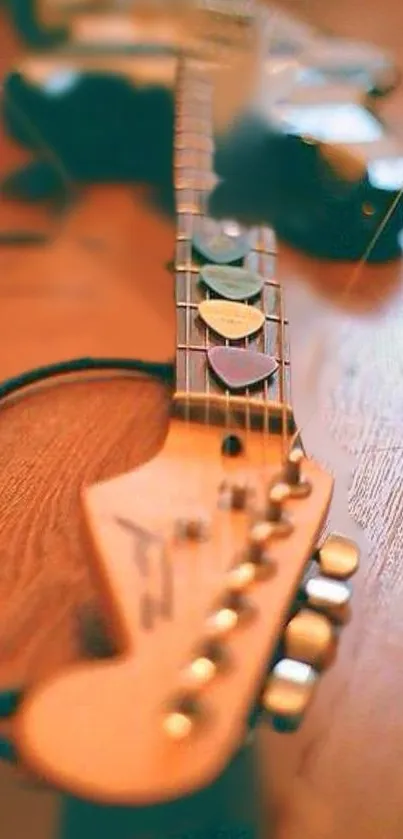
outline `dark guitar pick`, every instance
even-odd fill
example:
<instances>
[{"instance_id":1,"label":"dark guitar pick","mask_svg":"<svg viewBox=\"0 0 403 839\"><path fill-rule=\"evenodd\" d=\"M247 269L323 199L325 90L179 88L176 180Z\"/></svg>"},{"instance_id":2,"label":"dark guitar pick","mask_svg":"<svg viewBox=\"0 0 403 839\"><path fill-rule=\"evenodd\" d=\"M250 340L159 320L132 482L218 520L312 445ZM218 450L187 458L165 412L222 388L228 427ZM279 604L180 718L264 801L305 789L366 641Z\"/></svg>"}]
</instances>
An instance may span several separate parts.
<instances>
[{"instance_id":1,"label":"dark guitar pick","mask_svg":"<svg viewBox=\"0 0 403 839\"><path fill-rule=\"evenodd\" d=\"M192 242L193 246L200 255L209 262L222 265L238 262L246 257L250 250L250 245L247 235L240 235L234 236L230 235L223 230L208 231L202 227L193 233Z\"/></svg>"},{"instance_id":2,"label":"dark guitar pick","mask_svg":"<svg viewBox=\"0 0 403 839\"><path fill-rule=\"evenodd\" d=\"M213 347L208 352L208 361L213 371L229 390L243 389L257 384L273 375L279 367L277 361L271 357L263 353L231 347Z\"/></svg>"}]
</instances>

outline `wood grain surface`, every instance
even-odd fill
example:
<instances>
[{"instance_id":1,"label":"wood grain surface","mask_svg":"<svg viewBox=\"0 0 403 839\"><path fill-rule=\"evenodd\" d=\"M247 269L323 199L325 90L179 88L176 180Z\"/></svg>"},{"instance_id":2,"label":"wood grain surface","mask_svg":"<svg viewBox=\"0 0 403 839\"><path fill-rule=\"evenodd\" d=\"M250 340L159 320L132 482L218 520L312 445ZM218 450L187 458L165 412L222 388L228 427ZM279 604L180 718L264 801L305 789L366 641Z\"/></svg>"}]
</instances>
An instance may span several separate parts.
<instances>
[{"instance_id":1,"label":"wood grain surface","mask_svg":"<svg viewBox=\"0 0 403 839\"><path fill-rule=\"evenodd\" d=\"M356 588L354 618L344 637L337 663L324 679L316 701L299 735L290 737L263 732L261 746L267 780L277 795L279 839L401 839L403 832L402 782L403 728L400 711L403 691L402 533L402 449L403 299L401 263L363 270L350 294L346 292L352 266L319 263L279 246L278 275L284 283L290 320L294 407L307 449L335 473L337 490L331 518L332 527L358 535L364 550ZM0 416L0 685L30 681L52 671L78 656L74 631L76 607L96 598L88 572L79 501L81 486L135 467L156 452L166 434L169 402L163 387L149 381L118 379L87 382L82 380L49 386L2 406ZM0 249L0 379L41 363L87 354L119 355L166 360L175 354L173 282L162 266L173 255L174 231L124 189L95 189L60 229L55 243L45 248ZM6 839L49 839L55 800L46 793L24 789L18 776L6 767L0 771L0 817ZM45 213L1 201L0 227L28 224L49 227L54 223ZM0 21L2 66L4 70L19 50L3 17ZM3 171L22 157L0 137L0 164ZM349 508L354 521L347 517L347 494L350 470ZM400 96L394 110L397 122Z\"/></svg>"}]
</instances>

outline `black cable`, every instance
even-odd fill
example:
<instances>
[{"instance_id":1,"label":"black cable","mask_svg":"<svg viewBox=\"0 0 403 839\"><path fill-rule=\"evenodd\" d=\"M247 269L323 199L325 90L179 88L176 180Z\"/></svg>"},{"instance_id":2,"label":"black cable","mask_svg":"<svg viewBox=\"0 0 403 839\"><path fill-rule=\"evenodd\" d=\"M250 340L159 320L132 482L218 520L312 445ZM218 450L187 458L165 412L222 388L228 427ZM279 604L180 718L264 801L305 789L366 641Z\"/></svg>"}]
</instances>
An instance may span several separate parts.
<instances>
[{"instance_id":1,"label":"black cable","mask_svg":"<svg viewBox=\"0 0 403 839\"><path fill-rule=\"evenodd\" d=\"M174 364L165 363L147 362L135 359L113 358L100 358L84 357L42 366L19 374L0 383L0 401L26 387L51 378L76 372L110 370L142 373L161 380L173 385L174 377Z\"/></svg>"}]
</instances>

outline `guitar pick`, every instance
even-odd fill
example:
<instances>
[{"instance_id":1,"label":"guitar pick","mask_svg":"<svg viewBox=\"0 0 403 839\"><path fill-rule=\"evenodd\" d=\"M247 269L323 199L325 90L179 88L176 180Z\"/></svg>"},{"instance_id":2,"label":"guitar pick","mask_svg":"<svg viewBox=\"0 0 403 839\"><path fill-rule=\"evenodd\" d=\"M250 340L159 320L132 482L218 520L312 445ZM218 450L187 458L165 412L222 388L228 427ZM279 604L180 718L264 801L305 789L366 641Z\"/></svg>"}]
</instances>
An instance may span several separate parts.
<instances>
[{"instance_id":1,"label":"guitar pick","mask_svg":"<svg viewBox=\"0 0 403 839\"><path fill-rule=\"evenodd\" d=\"M207 233L202 230L198 230L193 234L192 241L193 246L200 255L211 263L223 265L239 261L248 255L250 248L250 244L246 235L232 236L222 231Z\"/></svg>"},{"instance_id":2,"label":"guitar pick","mask_svg":"<svg viewBox=\"0 0 403 839\"><path fill-rule=\"evenodd\" d=\"M264 353L231 347L213 347L208 352L208 361L213 371L229 390L242 389L253 386L273 375L279 367L277 361Z\"/></svg>"},{"instance_id":3,"label":"guitar pick","mask_svg":"<svg viewBox=\"0 0 403 839\"><path fill-rule=\"evenodd\" d=\"M198 308L199 314L208 327L224 338L230 340L239 340L247 337L260 330L264 323L265 319L264 314L259 310L251 306L236 302L219 300L207 300L200 303Z\"/></svg>"},{"instance_id":4,"label":"guitar pick","mask_svg":"<svg viewBox=\"0 0 403 839\"><path fill-rule=\"evenodd\" d=\"M210 265L206 265L201 268L200 274L202 280L208 288L220 296L227 299L236 301L247 300L257 296L261 293L264 282L262 278L246 269L228 266Z\"/></svg>"}]
</instances>

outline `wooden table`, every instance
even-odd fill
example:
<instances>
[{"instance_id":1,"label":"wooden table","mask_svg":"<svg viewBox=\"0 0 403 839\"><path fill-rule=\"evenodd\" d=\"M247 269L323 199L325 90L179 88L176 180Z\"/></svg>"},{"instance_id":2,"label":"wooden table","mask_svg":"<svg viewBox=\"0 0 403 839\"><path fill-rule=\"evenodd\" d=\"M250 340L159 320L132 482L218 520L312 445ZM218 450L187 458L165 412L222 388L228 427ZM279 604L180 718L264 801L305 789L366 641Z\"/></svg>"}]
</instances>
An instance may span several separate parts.
<instances>
[{"instance_id":1,"label":"wooden table","mask_svg":"<svg viewBox=\"0 0 403 839\"><path fill-rule=\"evenodd\" d=\"M402 530L402 452L403 298L400 263L364 270L342 305L339 300L351 274L351 266L321 264L280 246L277 271L284 281L291 324L295 412L309 452L327 463L335 473L337 490L331 526L357 536L365 548L356 587L354 618L344 637L337 663L324 679L315 704L299 735L290 738L265 732L262 737L262 757L276 794L281 820L280 839L401 839L403 832L402 782L403 736L401 709L403 690ZM134 467L140 459L151 457L164 438L169 403L160 384L121 379L88 383L82 380L43 388L3 406L0 415L0 685L36 679L75 658L74 617L77 606L94 598L86 560L78 496L81 485ZM128 189L94 189L48 248L0 249L0 379L37 364L82 355L122 355L163 361L172 357L174 350L172 280L162 267L173 252L173 232L170 225L139 209ZM1 767L1 825L7 839L47 839L54 812L54 796L25 789L10 769ZM21 224L50 225L45 213L4 202L0 206L0 225ZM17 49L5 22L1 21L2 65L6 67ZM22 157L1 138L1 168ZM348 500L354 523L346 516L350 467L355 469Z\"/></svg>"}]
</instances>

